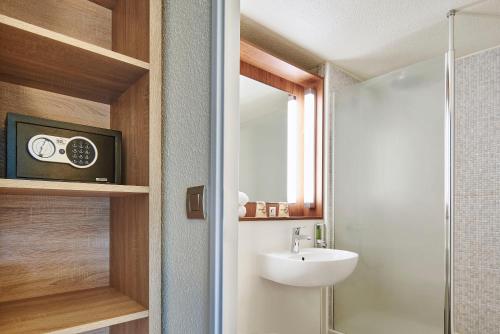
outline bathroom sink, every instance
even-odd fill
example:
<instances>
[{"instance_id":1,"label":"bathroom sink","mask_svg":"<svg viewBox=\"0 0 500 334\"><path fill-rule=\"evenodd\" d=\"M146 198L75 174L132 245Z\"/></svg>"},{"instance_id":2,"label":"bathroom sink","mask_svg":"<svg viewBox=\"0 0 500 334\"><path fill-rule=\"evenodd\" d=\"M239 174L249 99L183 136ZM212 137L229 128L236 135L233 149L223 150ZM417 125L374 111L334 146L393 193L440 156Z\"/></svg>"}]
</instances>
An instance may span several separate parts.
<instances>
[{"instance_id":1,"label":"bathroom sink","mask_svg":"<svg viewBox=\"0 0 500 334\"><path fill-rule=\"evenodd\" d=\"M358 254L347 251L333 249L311 248L304 248L299 253L283 252L267 253L259 255L259 264L260 276L269 280L282 284L301 287L316 287L329 286L340 282L348 277L356 267L358 259Z\"/></svg>"}]
</instances>

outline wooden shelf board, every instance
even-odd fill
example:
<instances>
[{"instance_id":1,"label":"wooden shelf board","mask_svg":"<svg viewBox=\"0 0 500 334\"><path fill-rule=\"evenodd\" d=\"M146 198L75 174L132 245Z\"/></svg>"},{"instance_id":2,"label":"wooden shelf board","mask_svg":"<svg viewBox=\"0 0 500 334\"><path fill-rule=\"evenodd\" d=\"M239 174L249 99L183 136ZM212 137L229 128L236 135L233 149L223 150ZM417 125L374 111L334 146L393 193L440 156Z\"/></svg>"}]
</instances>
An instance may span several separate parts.
<instances>
[{"instance_id":1,"label":"wooden shelf board","mask_svg":"<svg viewBox=\"0 0 500 334\"><path fill-rule=\"evenodd\" d=\"M88 0L94 3L109 9L111 10L115 7L116 3L116 0Z\"/></svg>"},{"instance_id":2,"label":"wooden shelf board","mask_svg":"<svg viewBox=\"0 0 500 334\"><path fill-rule=\"evenodd\" d=\"M271 73L277 76L293 82L296 82L304 86L309 86L322 79L318 76L308 72L284 61L279 58L272 55L249 42L241 39L240 44L240 60L244 62Z\"/></svg>"},{"instance_id":3,"label":"wooden shelf board","mask_svg":"<svg viewBox=\"0 0 500 334\"><path fill-rule=\"evenodd\" d=\"M16 333L31 334L40 333L67 334L80 333L148 317L148 310L122 293L109 287L93 289L8 302L0 303L0 333L18 334Z\"/></svg>"},{"instance_id":4,"label":"wooden shelf board","mask_svg":"<svg viewBox=\"0 0 500 334\"><path fill-rule=\"evenodd\" d=\"M149 64L113 51L54 32L10 17L0 14L0 76L0 80L66 95L109 104L117 98L142 76L149 71Z\"/></svg>"},{"instance_id":5,"label":"wooden shelf board","mask_svg":"<svg viewBox=\"0 0 500 334\"><path fill-rule=\"evenodd\" d=\"M115 197L119 197L143 194L149 194L149 187L145 186L120 185L110 184L89 183L67 182L47 181L12 179L0 179L0 194L23 195L39 195L70 196Z\"/></svg>"},{"instance_id":6,"label":"wooden shelf board","mask_svg":"<svg viewBox=\"0 0 500 334\"><path fill-rule=\"evenodd\" d=\"M291 216L289 217L240 217L239 220L240 222L247 221L277 221L296 220L320 220L324 218L321 216Z\"/></svg>"}]
</instances>

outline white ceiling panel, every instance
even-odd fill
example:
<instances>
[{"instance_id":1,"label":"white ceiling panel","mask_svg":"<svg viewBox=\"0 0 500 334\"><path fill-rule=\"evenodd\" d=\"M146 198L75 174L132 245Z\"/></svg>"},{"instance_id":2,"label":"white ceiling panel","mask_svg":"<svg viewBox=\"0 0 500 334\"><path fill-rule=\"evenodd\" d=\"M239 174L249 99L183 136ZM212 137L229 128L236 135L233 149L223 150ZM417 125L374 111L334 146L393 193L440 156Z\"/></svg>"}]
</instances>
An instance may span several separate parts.
<instances>
[{"instance_id":1,"label":"white ceiling panel","mask_svg":"<svg viewBox=\"0 0 500 334\"><path fill-rule=\"evenodd\" d=\"M461 8L479 2L476 0L241 0L242 26L242 36L267 48L274 49L279 57L282 52L293 62L304 67L310 67L324 60L329 60L360 78L370 78L416 62L444 54L447 48L447 28L446 13L451 8ZM460 13L457 19L457 48L464 54L486 45L500 44L500 18L497 12L500 0L489 0L476 6L467 9L468 13Z\"/></svg>"}]
</instances>

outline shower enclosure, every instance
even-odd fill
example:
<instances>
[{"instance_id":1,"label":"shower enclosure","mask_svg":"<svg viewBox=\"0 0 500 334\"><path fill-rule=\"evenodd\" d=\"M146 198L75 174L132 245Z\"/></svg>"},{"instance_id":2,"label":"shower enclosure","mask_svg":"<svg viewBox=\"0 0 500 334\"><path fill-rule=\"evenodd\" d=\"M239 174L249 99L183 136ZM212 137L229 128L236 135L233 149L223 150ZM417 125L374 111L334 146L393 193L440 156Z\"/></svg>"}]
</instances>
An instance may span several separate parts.
<instances>
[{"instance_id":1,"label":"shower enclosure","mask_svg":"<svg viewBox=\"0 0 500 334\"><path fill-rule=\"evenodd\" d=\"M338 92L335 98L334 155L334 248L356 251L360 255L358 267L349 279L335 286L333 292L333 318L329 333L360 334L499 334L500 321L500 46L500 0L490 0L443 14L443 26L449 28L448 41L443 33L443 53L437 57L360 83Z\"/></svg>"},{"instance_id":2,"label":"shower enclosure","mask_svg":"<svg viewBox=\"0 0 500 334\"><path fill-rule=\"evenodd\" d=\"M353 275L334 289L334 322L336 330L348 334L388 334L392 333L419 334L442 334L445 283L444 243L445 239L444 216L444 112L444 65L443 56L361 83L344 91L336 97L335 134L335 169L334 248L356 251L360 255L358 266Z\"/></svg>"}]
</instances>

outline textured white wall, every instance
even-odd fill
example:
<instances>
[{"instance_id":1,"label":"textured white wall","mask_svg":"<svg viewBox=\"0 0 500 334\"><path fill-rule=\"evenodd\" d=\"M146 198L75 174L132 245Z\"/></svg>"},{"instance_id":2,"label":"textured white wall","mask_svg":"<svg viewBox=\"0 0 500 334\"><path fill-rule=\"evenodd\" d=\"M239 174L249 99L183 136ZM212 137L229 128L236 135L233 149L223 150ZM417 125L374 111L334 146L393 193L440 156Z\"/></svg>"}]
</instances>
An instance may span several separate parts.
<instances>
[{"instance_id":1,"label":"textured white wall","mask_svg":"<svg viewBox=\"0 0 500 334\"><path fill-rule=\"evenodd\" d=\"M164 171L163 184L165 189L163 198L163 332L173 334L195 334L208 332L209 316L209 221L187 220L185 210L185 193L187 187L208 184L209 173L210 133L210 80L211 2L207 0L190 1L178 0L165 0L164 5L164 85L165 89L164 102L163 167Z\"/></svg>"},{"instance_id":2,"label":"textured white wall","mask_svg":"<svg viewBox=\"0 0 500 334\"><path fill-rule=\"evenodd\" d=\"M264 252L289 250L291 243L291 232L293 226L305 226L303 233L312 236L314 223L319 221L270 221L266 222L239 222L238 280L239 289L238 294L238 334L320 334L320 288L301 288L282 285L261 278L257 271L257 255ZM313 241L302 241L301 247L313 247Z\"/></svg>"}]
</instances>

